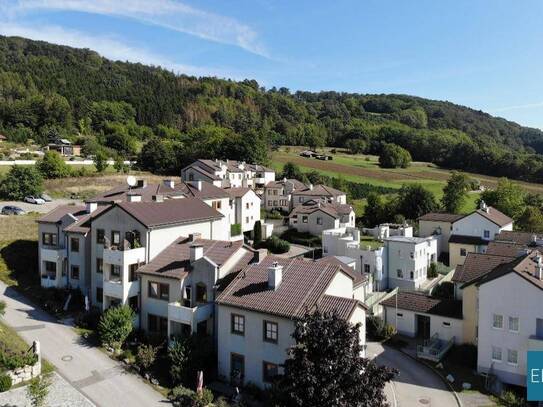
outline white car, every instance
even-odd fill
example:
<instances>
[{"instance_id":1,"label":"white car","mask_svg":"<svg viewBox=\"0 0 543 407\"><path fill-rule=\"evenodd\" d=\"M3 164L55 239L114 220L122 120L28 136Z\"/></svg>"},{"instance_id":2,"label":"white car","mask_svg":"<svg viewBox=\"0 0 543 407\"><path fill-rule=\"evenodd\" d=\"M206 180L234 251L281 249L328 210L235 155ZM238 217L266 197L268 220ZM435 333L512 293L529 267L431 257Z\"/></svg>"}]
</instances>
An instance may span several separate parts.
<instances>
[{"instance_id":1,"label":"white car","mask_svg":"<svg viewBox=\"0 0 543 407\"><path fill-rule=\"evenodd\" d=\"M24 198L24 201L30 203L40 205L45 204L45 200L41 198L32 196L28 196Z\"/></svg>"}]
</instances>

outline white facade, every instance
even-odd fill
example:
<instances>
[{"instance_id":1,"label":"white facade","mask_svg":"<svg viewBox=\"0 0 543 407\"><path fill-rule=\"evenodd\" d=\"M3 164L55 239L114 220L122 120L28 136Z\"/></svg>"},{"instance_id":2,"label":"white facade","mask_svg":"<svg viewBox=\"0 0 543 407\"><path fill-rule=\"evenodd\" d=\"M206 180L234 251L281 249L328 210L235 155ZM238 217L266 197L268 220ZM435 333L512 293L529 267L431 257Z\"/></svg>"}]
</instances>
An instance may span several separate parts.
<instances>
[{"instance_id":1,"label":"white facade","mask_svg":"<svg viewBox=\"0 0 543 407\"><path fill-rule=\"evenodd\" d=\"M504 230L509 231L513 230L513 222L502 227L486 218L477 212L473 212L473 213L464 217L453 223L451 234L456 235L479 237L484 240L489 241L493 240L497 234ZM493 208L488 208L489 210L493 210Z\"/></svg>"},{"instance_id":2,"label":"white facade","mask_svg":"<svg viewBox=\"0 0 543 407\"><path fill-rule=\"evenodd\" d=\"M437 261L437 239L433 237L422 238L418 237L403 237L397 236L385 239L385 263L388 274L388 288L415 289L419 288L427 279L427 271L430 264Z\"/></svg>"},{"instance_id":3,"label":"white facade","mask_svg":"<svg viewBox=\"0 0 543 407\"><path fill-rule=\"evenodd\" d=\"M261 200L254 190L247 190L247 192L241 196L237 196L230 199L230 204L231 210L234 216L232 216L230 224L240 224L243 232L249 232L253 231L255 222L260 220L260 216Z\"/></svg>"},{"instance_id":4,"label":"white facade","mask_svg":"<svg viewBox=\"0 0 543 407\"><path fill-rule=\"evenodd\" d=\"M360 232L357 228L351 227L343 227L341 228L325 230L322 233L322 240L323 256L345 256L351 258L356 262L355 270L360 273L365 273L371 275L372 286L370 287L370 291L380 291L386 289L386 281L383 281L383 254L384 248L382 247L375 249L360 247Z\"/></svg>"},{"instance_id":5,"label":"white facade","mask_svg":"<svg viewBox=\"0 0 543 407\"><path fill-rule=\"evenodd\" d=\"M505 275L485 283L479 286L478 333L478 359L477 363L479 372L492 372L503 382L521 386L526 386L527 350L543 350L543 311L542 290L514 272Z\"/></svg>"},{"instance_id":6,"label":"white facade","mask_svg":"<svg viewBox=\"0 0 543 407\"><path fill-rule=\"evenodd\" d=\"M317 236L321 235L323 231L330 229L344 228L349 227L354 228L355 224L355 214L353 210L349 213L350 214L334 216L320 209L318 209L310 213L299 213L295 215L291 215L289 218L289 226L296 229L299 232L312 234Z\"/></svg>"}]
</instances>

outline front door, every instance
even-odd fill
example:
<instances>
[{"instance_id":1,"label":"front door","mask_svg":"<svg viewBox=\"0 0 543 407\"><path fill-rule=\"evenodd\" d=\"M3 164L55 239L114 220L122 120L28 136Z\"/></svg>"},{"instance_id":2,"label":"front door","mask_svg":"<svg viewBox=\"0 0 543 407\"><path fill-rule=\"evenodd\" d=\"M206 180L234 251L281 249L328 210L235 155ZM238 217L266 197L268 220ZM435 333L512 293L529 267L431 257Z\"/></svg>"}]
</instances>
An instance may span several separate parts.
<instances>
[{"instance_id":1,"label":"front door","mask_svg":"<svg viewBox=\"0 0 543 407\"><path fill-rule=\"evenodd\" d=\"M424 340L429 339L430 337L430 316L420 315L416 314L416 332L417 338Z\"/></svg>"}]
</instances>

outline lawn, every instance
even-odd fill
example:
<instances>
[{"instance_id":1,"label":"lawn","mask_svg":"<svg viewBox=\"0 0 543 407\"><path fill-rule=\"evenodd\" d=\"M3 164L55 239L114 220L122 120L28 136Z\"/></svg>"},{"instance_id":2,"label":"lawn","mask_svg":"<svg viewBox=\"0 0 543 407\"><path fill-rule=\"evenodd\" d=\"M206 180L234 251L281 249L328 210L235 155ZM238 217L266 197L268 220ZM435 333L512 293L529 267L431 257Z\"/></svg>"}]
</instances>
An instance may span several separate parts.
<instances>
[{"instance_id":1,"label":"lawn","mask_svg":"<svg viewBox=\"0 0 543 407\"><path fill-rule=\"evenodd\" d=\"M371 250L373 250L383 246L383 242L380 241L375 239L371 236L361 236L360 241L360 247L364 249L365 249L369 246Z\"/></svg>"},{"instance_id":2,"label":"lawn","mask_svg":"<svg viewBox=\"0 0 543 407\"><path fill-rule=\"evenodd\" d=\"M403 169L385 169L378 167L378 156L366 155L352 155L340 151L333 155L333 161L324 161L300 157L299 152L304 148L300 147L283 147L272 154L272 166L278 173L282 171L283 165L288 162L292 162L298 165L303 172L316 171L329 177L339 177L347 181L370 184L398 189L405 184L417 183L422 185L440 199L443 194L443 189L450 174L450 170L440 168L433 164L424 162L413 162L409 168ZM473 210L479 197L479 192L471 192L462 208L462 213L467 213ZM482 186L493 187L497 184L497 178L476 174L466 173L470 177L479 180ZM543 193L543 185L534 183L518 182L521 187L530 192ZM363 215L364 199L353 202L357 216ZM330 154L330 148L324 149Z\"/></svg>"}]
</instances>

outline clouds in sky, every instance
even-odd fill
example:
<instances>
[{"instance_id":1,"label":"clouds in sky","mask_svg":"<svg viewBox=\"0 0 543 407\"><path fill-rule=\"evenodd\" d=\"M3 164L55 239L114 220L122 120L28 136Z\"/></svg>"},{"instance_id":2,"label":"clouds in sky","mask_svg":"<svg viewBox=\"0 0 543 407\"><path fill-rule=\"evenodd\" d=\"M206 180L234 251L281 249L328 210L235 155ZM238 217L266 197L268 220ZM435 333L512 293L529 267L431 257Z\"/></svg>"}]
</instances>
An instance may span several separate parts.
<instances>
[{"instance_id":1,"label":"clouds in sky","mask_svg":"<svg viewBox=\"0 0 543 407\"><path fill-rule=\"evenodd\" d=\"M495 113L501 112L505 112L515 110L520 110L538 108L543 107L543 102L536 102L538 103L533 103L517 105L508 106L495 109L492 109L491 112L497 112Z\"/></svg>"},{"instance_id":2,"label":"clouds in sky","mask_svg":"<svg viewBox=\"0 0 543 407\"><path fill-rule=\"evenodd\" d=\"M175 0L53 0L7 0L2 7L5 14L13 18L19 15L42 11L65 11L80 12L104 15L133 19L191 35L214 42L236 46L254 54L265 57L269 57L263 46L259 41L257 33L250 27L232 18L198 9Z\"/></svg>"}]
</instances>

